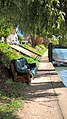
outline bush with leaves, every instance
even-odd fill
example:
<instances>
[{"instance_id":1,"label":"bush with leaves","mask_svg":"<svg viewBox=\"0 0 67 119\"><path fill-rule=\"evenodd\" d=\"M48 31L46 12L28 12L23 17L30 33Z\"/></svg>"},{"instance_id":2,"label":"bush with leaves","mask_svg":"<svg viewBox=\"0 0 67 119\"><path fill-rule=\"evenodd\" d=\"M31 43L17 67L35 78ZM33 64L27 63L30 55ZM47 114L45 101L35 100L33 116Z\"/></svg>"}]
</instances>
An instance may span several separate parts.
<instances>
[{"instance_id":1,"label":"bush with leaves","mask_svg":"<svg viewBox=\"0 0 67 119\"><path fill-rule=\"evenodd\" d=\"M6 38L10 33L13 28L13 26L8 19L4 18L0 20L0 37L2 37L2 36Z\"/></svg>"}]
</instances>

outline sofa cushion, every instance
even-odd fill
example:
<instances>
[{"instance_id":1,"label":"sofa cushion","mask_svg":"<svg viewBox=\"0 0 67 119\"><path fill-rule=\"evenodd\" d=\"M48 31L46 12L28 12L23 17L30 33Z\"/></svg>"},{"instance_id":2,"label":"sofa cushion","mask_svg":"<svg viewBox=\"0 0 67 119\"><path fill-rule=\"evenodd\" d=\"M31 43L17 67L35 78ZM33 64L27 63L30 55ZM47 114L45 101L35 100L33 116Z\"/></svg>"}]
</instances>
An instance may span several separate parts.
<instances>
[{"instance_id":1,"label":"sofa cushion","mask_svg":"<svg viewBox=\"0 0 67 119\"><path fill-rule=\"evenodd\" d=\"M32 78L32 76L34 76L37 70L37 68L36 63L28 63L26 59L24 58L19 58L21 59L13 60L10 62L13 63L16 71L19 73L26 74L30 74Z\"/></svg>"},{"instance_id":2,"label":"sofa cushion","mask_svg":"<svg viewBox=\"0 0 67 119\"><path fill-rule=\"evenodd\" d=\"M30 70L28 64L25 59L26 58L21 58L15 61L15 65L16 71L18 71L20 73L26 73L24 74L29 73L30 73Z\"/></svg>"}]
</instances>

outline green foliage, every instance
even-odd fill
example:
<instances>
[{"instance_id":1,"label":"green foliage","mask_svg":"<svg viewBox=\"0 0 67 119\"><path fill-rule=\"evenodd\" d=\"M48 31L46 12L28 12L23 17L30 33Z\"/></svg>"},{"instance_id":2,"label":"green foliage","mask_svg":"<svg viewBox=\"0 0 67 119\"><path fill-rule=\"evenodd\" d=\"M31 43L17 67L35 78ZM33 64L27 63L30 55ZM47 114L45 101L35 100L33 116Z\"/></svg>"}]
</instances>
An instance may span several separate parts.
<instances>
[{"instance_id":1,"label":"green foliage","mask_svg":"<svg viewBox=\"0 0 67 119\"><path fill-rule=\"evenodd\" d=\"M62 41L62 45L66 46L67 48L67 34L63 36Z\"/></svg>"},{"instance_id":2,"label":"green foliage","mask_svg":"<svg viewBox=\"0 0 67 119\"><path fill-rule=\"evenodd\" d=\"M2 80L0 78L0 118L9 119L16 118L14 114L13 116L13 113L14 111L19 109L23 103L26 98L24 92L25 88L27 84L20 82L13 82L12 79L7 79L6 81L6 77L5 74L1 76ZM7 44L1 43L0 41L0 51L1 55L0 56L2 56L0 60L2 60L3 64L4 66L4 64L7 65L9 64L10 66L10 62L12 59L16 59L19 58L23 56L24 57L31 63L38 63L36 64L40 63L36 60L35 60L32 58L25 56L24 56L13 49ZM42 47L43 49L43 46Z\"/></svg>"},{"instance_id":3,"label":"green foliage","mask_svg":"<svg viewBox=\"0 0 67 119\"><path fill-rule=\"evenodd\" d=\"M32 47L28 44L23 44L20 46L26 47L24 48L28 49L33 52L37 54L38 55L42 56L43 54L46 50L45 46L42 44L43 45L39 45L34 48ZM39 53L39 51L40 51L40 52Z\"/></svg>"},{"instance_id":4,"label":"green foliage","mask_svg":"<svg viewBox=\"0 0 67 119\"><path fill-rule=\"evenodd\" d=\"M20 45L23 39L21 35L18 35L18 38L20 43Z\"/></svg>"},{"instance_id":5,"label":"green foliage","mask_svg":"<svg viewBox=\"0 0 67 119\"><path fill-rule=\"evenodd\" d=\"M31 33L32 31L36 34L42 35L43 36L47 35L49 37L52 35L57 35L57 37L60 33L61 32L62 34L63 28L63 27L67 27L67 19L66 21L67 17L66 8L67 1L65 0L64 1L58 0L47 0L49 1L45 0L24 0L26 1L18 0L20 1L12 0L5 0L0 2L0 12L1 10L0 14L1 18L4 17L8 18L10 21L10 22L14 24L14 25L19 24L20 28L24 30L23 31L27 33Z\"/></svg>"},{"instance_id":6,"label":"green foliage","mask_svg":"<svg viewBox=\"0 0 67 119\"><path fill-rule=\"evenodd\" d=\"M22 101L26 99L26 98L24 94L24 90L26 86L26 84L19 82L15 83L17 82L12 82L12 79L8 80L10 79L6 80L0 80L0 84L4 83L2 84L4 85L0 85L0 118L8 119L12 119L12 117L14 117L13 113L14 111L19 109L21 107L21 103L22 104L22 106L24 101Z\"/></svg>"},{"instance_id":7,"label":"green foliage","mask_svg":"<svg viewBox=\"0 0 67 119\"><path fill-rule=\"evenodd\" d=\"M36 59L29 57L25 55L23 55L19 52L11 48L11 46L7 44L5 44L1 42L0 43L0 50L2 53L2 57L1 62L2 62L7 66L11 65L10 64L10 61L14 59L19 59L17 58L25 57L28 61L30 63L35 62L38 66L39 61Z\"/></svg>"},{"instance_id":8,"label":"green foliage","mask_svg":"<svg viewBox=\"0 0 67 119\"><path fill-rule=\"evenodd\" d=\"M12 79L7 79L6 81L6 77L5 74L1 76L2 80L0 78L0 118L9 119L16 118L14 114L13 116L13 112L17 110L21 107L21 103L23 106L23 103L26 98L24 92L25 88L27 84L20 82L13 82ZM10 65L10 61L13 59L16 59L21 57L25 57L28 61L28 62L32 63L36 63L38 66L39 61L35 60L33 59L35 58L29 58L31 57L24 56L20 53L11 48L11 46L7 44L5 44L1 42L0 43L0 53L1 59L0 59L2 62L4 66L4 64L6 65Z\"/></svg>"},{"instance_id":9,"label":"green foliage","mask_svg":"<svg viewBox=\"0 0 67 119\"><path fill-rule=\"evenodd\" d=\"M22 57L22 55L18 52L14 50L7 44L1 43L0 41L0 50L2 53L2 59L1 60L4 64L9 66L10 62L12 59L16 59Z\"/></svg>"},{"instance_id":10,"label":"green foliage","mask_svg":"<svg viewBox=\"0 0 67 119\"><path fill-rule=\"evenodd\" d=\"M56 39L51 42L55 45L58 45L59 43L58 39Z\"/></svg>"},{"instance_id":11,"label":"green foliage","mask_svg":"<svg viewBox=\"0 0 67 119\"><path fill-rule=\"evenodd\" d=\"M61 27L63 22L64 22L64 15L65 15L63 11L61 11L61 10L60 6L61 8L60 1L58 0L47 0L49 1L40 0L42 1L38 0L32 0L34 1L29 1L28 8L30 8L26 10L28 10L28 14L27 17L29 17L28 20L29 18L28 22L29 22L28 24L32 31L36 34L43 35L43 36L48 35L49 38L49 34L56 34L56 31L58 35L60 33L58 32Z\"/></svg>"},{"instance_id":12,"label":"green foliage","mask_svg":"<svg viewBox=\"0 0 67 119\"><path fill-rule=\"evenodd\" d=\"M13 27L11 23L10 23L8 19L3 18L3 19L0 20L0 37L2 37L2 36L6 37L10 34L11 30Z\"/></svg>"},{"instance_id":13,"label":"green foliage","mask_svg":"<svg viewBox=\"0 0 67 119\"><path fill-rule=\"evenodd\" d=\"M51 40L50 38L51 42L55 45L58 45L59 43L59 39L55 36L53 34Z\"/></svg>"}]
</instances>

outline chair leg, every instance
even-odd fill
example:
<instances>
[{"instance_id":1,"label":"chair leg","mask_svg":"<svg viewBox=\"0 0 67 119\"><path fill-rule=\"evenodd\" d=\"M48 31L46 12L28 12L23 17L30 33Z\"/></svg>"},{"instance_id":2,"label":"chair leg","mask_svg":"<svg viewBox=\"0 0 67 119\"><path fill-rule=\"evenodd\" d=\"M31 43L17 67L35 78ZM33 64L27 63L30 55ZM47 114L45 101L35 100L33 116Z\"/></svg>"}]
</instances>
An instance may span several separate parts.
<instances>
[{"instance_id":1,"label":"chair leg","mask_svg":"<svg viewBox=\"0 0 67 119\"><path fill-rule=\"evenodd\" d=\"M30 74L27 74L26 77L26 82L28 85L31 81Z\"/></svg>"},{"instance_id":2,"label":"chair leg","mask_svg":"<svg viewBox=\"0 0 67 119\"><path fill-rule=\"evenodd\" d=\"M15 64L11 63L11 69L13 77L13 81L16 81L17 75L17 71L16 73L14 65Z\"/></svg>"}]
</instances>

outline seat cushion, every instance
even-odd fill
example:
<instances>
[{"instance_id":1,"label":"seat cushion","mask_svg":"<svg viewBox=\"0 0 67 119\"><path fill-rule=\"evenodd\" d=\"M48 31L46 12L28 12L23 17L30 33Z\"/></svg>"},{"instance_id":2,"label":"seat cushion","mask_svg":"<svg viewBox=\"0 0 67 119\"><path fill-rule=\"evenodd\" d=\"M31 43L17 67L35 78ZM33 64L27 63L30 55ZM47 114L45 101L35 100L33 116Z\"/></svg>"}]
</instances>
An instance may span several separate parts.
<instances>
[{"instance_id":1,"label":"seat cushion","mask_svg":"<svg viewBox=\"0 0 67 119\"><path fill-rule=\"evenodd\" d=\"M19 73L25 74L29 74L30 72L31 76L34 76L37 70L37 68L36 63L31 63L31 64L27 62L28 61L24 58L19 58L21 59L13 60L10 62L13 63L16 71Z\"/></svg>"},{"instance_id":2,"label":"seat cushion","mask_svg":"<svg viewBox=\"0 0 67 119\"><path fill-rule=\"evenodd\" d=\"M25 73L30 73L30 70L27 65L28 65L26 61L25 62L25 58L21 58L16 60L15 61L15 65L16 71L18 71L20 73L27 74Z\"/></svg>"}]
</instances>

